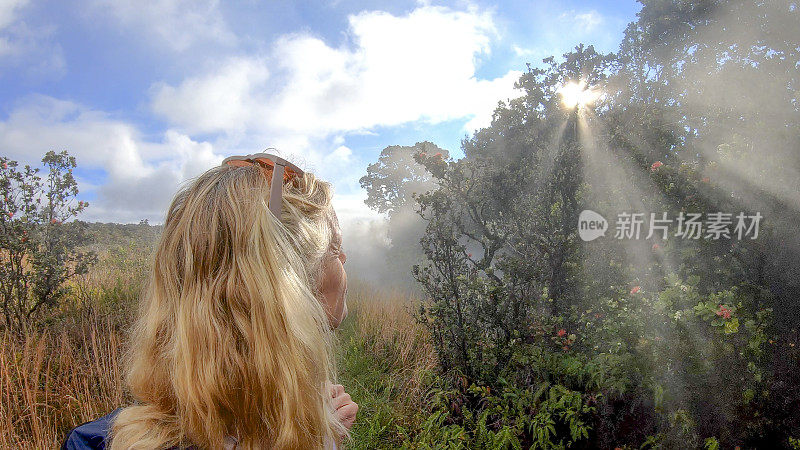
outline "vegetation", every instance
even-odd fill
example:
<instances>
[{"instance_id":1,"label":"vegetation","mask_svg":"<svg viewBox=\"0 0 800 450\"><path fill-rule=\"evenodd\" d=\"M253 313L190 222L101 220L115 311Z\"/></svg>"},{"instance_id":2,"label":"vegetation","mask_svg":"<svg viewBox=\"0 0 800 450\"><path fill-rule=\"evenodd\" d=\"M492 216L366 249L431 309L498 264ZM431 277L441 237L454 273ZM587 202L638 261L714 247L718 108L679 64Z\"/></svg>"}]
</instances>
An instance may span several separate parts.
<instances>
[{"instance_id":1,"label":"vegetation","mask_svg":"<svg viewBox=\"0 0 800 450\"><path fill-rule=\"evenodd\" d=\"M784 16L797 17L797 8L782 2L686 2L645 1L638 21L629 26L618 54L603 55L581 44L559 62L547 57L544 68L530 68L517 83L524 95L496 108L492 124L461 143L465 158L454 160L420 151L415 156L440 188L416 197L427 227L421 243L428 260L413 269L427 296L418 316L430 332L440 362L438 399L410 446L458 448L789 448L800 433L800 415L792 405L800 404L797 300L800 242L792 230L799 217L791 197L777 195L771 175L796 188L799 165L797 91L778 83L768 106L735 77L764 76L766 69L795 87L799 57ZM579 240L577 230L579 213L588 208L610 219L622 212L666 213L668 217L717 212L769 217L756 239L669 238ZM593 109L564 108L558 88L572 80L582 80L607 94ZM726 79L739 98L719 98L716 76ZM764 115L787 132L767 136ZM769 141L769 158L756 148ZM744 33L744 27L759 29L759 33Z\"/></svg>"},{"instance_id":2,"label":"vegetation","mask_svg":"<svg viewBox=\"0 0 800 450\"><path fill-rule=\"evenodd\" d=\"M146 224L134 225L91 224L90 231L98 235L115 237L99 246L99 263L70 283L70 292L39 328L29 328L23 337L6 329L0 333L0 431L0 447L26 449L59 448L71 428L87 421L94 420L131 401L124 388L120 363L120 353L147 267L154 228ZM359 419L354 427L352 441L348 448L394 448L402 443L404 434L414 433L423 417L420 413L426 407L427 375L435 369L435 355L426 333L410 314L414 299L397 292L382 292L356 279L350 282L348 297L351 312L340 333L340 380L360 406Z\"/></svg>"},{"instance_id":3,"label":"vegetation","mask_svg":"<svg viewBox=\"0 0 800 450\"><path fill-rule=\"evenodd\" d=\"M67 293L65 285L68 280L84 273L97 257L91 252L78 251L78 247L88 242L84 224L80 222L65 223L87 207L88 203L74 200L78 193L77 184L71 172L77 162L65 152L57 153L49 151L41 161L49 172L44 180L38 175L39 169L26 166L20 170L17 162L0 157L0 192L2 199L0 206L0 252L3 256L0 262L0 293L3 310L3 323L6 328L18 331L24 330L45 307L55 306Z\"/></svg>"}]
</instances>

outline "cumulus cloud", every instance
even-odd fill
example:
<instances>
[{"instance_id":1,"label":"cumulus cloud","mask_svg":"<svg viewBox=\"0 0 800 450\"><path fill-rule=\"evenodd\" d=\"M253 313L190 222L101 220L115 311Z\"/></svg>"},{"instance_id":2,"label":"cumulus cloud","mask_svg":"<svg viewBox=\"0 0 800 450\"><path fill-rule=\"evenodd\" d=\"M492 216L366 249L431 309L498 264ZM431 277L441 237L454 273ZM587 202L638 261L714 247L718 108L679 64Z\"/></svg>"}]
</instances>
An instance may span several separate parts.
<instances>
[{"instance_id":1,"label":"cumulus cloud","mask_svg":"<svg viewBox=\"0 0 800 450\"><path fill-rule=\"evenodd\" d=\"M491 41L497 34L491 13L472 8L462 12L442 7L422 6L402 17L383 12L366 12L349 16L348 43L335 47L309 34L294 34L281 36L267 55L231 58L209 73L187 78L176 86L161 84L154 86L152 106L155 112L183 130L204 133L249 131L322 137L337 133L367 130L376 126L391 126L419 120L435 123L467 117L470 127L486 126L498 101L519 95L512 86L522 73L513 70L503 76L489 80L477 78L476 73L481 57L488 56Z\"/></svg>"},{"instance_id":2,"label":"cumulus cloud","mask_svg":"<svg viewBox=\"0 0 800 450\"><path fill-rule=\"evenodd\" d=\"M220 10L218 0L150 0L146 1L132 0L94 0L94 7L109 14L123 26L131 29L142 30L159 44L177 51L183 51L196 44L203 43L213 43L232 44L236 42L236 37L229 29Z\"/></svg>"},{"instance_id":3,"label":"cumulus cloud","mask_svg":"<svg viewBox=\"0 0 800 450\"><path fill-rule=\"evenodd\" d=\"M84 193L88 193L96 198L82 219L91 220L128 222L147 218L152 221L161 221L168 204L181 181L197 175L208 168L221 162L222 157L215 154L211 144L196 141L174 130L167 130L159 141L148 140L136 128L101 111L96 111L76 103L43 96L34 96L16 106L6 121L0 122L0 145L5 155L22 163L38 166L41 158L49 150L67 150L77 158L79 169L100 170L105 178L101 184L79 178L79 186Z\"/></svg>"},{"instance_id":4,"label":"cumulus cloud","mask_svg":"<svg viewBox=\"0 0 800 450\"><path fill-rule=\"evenodd\" d=\"M95 110L74 102L38 95L26 99L15 106L5 121L0 121L0 147L4 150L3 155L38 168L42 156L49 150L66 150L77 159L79 170L92 173L90 179L78 177L80 193L93 199L81 219L94 221L137 222L145 217L155 224L162 221L167 207L180 184L219 164L225 155L255 153L264 149L257 146L246 147L230 142L199 142L184 133L170 128L154 139L142 133L136 126L102 111ZM292 148L294 152L278 151L282 156L334 183L337 192L334 203L343 228L357 230L382 217L364 205L365 194L357 189L347 189L356 186L361 164L347 146L340 145L329 153L312 147L307 139L283 139L277 143L282 148ZM245 142L266 142L259 137L249 136L241 140ZM352 241L359 241L359 237L351 234Z\"/></svg>"},{"instance_id":5,"label":"cumulus cloud","mask_svg":"<svg viewBox=\"0 0 800 450\"><path fill-rule=\"evenodd\" d=\"M489 58L492 44L499 36L492 13L472 7L460 10L422 4L403 16L373 10L349 16L345 42L335 46L309 33L282 34L265 52L228 58L209 70L188 77L177 83L155 83L151 89L151 109L173 127L188 135L209 134L218 136L214 147L227 149L224 153L251 153L262 149L251 148L256 143L292 150L289 159L333 182L337 189L334 204L343 227L352 242L385 242L385 218L364 205L365 194L357 183L367 164L345 145L342 136L352 133L370 133L375 127L388 127L418 121L437 123L458 119L464 120L467 132L489 125L496 102L521 95L512 88L521 73L514 70L496 78L482 79L476 74L483 58Z\"/></svg>"},{"instance_id":6,"label":"cumulus cloud","mask_svg":"<svg viewBox=\"0 0 800 450\"><path fill-rule=\"evenodd\" d=\"M232 133L261 128L266 112L266 98L262 90L266 88L269 73L263 60L256 58L230 58L217 71L200 77L190 78L177 87L170 86L164 83L157 83L151 88L154 98L152 106L156 113L172 119L188 132L223 132Z\"/></svg>"},{"instance_id":7,"label":"cumulus cloud","mask_svg":"<svg viewBox=\"0 0 800 450\"><path fill-rule=\"evenodd\" d=\"M324 157L324 163L328 166L333 166L339 168L344 167L353 162L352 151L351 149L343 145L341 145Z\"/></svg>"}]
</instances>

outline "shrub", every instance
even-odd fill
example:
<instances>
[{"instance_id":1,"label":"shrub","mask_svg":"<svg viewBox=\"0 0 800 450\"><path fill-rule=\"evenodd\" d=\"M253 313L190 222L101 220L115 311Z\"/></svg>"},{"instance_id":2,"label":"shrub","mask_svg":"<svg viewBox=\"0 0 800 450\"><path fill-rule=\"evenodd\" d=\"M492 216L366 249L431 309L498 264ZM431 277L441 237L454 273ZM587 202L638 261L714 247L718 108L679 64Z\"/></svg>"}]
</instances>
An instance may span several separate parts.
<instances>
[{"instance_id":1,"label":"shrub","mask_svg":"<svg viewBox=\"0 0 800 450\"><path fill-rule=\"evenodd\" d=\"M85 209L89 203L74 200L78 193L77 183L72 174L77 162L65 151L58 153L50 151L43 157L42 162L49 171L43 180L38 174L40 170L27 165L20 169L18 162L0 156L0 266L0 298L2 302L3 324L8 329L22 331L33 323L43 309L57 305L67 292L65 283L74 276L85 273L90 265L97 260L93 252L79 251L78 247L89 242L85 224L81 222L67 222Z\"/></svg>"}]
</instances>

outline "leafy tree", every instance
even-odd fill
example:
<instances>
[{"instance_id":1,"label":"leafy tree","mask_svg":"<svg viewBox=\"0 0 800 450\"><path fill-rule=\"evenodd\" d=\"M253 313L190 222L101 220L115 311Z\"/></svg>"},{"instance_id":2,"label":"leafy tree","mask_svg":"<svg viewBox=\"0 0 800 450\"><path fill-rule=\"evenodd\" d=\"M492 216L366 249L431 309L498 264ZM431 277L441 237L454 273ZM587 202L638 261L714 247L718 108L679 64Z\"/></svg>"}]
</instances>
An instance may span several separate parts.
<instances>
[{"instance_id":1,"label":"leafy tree","mask_svg":"<svg viewBox=\"0 0 800 450\"><path fill-rule=\"evenodd\" d=\"M414 193L423 193L433 188L430 175L425 168L414 159L414 154L423 153L433 156L438 155L444 159L448 157L447 151L442 149L430 142L418 142L413 146L389 146L382 150L377 162L370 164L367 168L367 174L360 179L361 186L366 190L368 197L365 204L379 212L392 214L397 212L412 202Z\"/></svg>"},{"instance_id":2,"label":"leafy tree","mask_svg":"<svg viewBox=\"0 0 800 450\"><path fill-rule=\"evenodd\" d=\"M445 160L449 157L448 152L427 141L418 143L413 146L389 146L382 150L377 162L370 164L367 169L367 174L360 179L361 186L366 190L368 196L365 202L369 207L381 213L386 213L388 220L388 237L391 242L385 259L388 263L387 272L392 282L415 287L410 269L413 264L419 263L424 255L419 244L425 228L425 223L416 212L417 206L414 196L434 189L436 185L433 179L426 169L413 158L415 154L420 153Z\"/></svg>"},{"instance_id":3,"label":"leafy tree","mask_svg":"<svg viewBox=\"0 0 800 450\"><path fill-rule=\"evenodd\" d=\"M18 162L0 156L0 193L3 197L0 207L0 295L2 299L4 326L10 329L22 332L30 326L44 308L57 305L68 292L66 282L76 275L84 273L96 260L96 254L77 250L90 241L85 231L85 223L76 221L70 223L66 221L76 216L88 206L87 202L74 200L78 193L77 183L72 173L77 161L65 151L58 153L50 151L41 160L48 171L44 180L39 174L39 169L27 165L20 169Z\"/></svg>"},{"instance_id":4,"label":"leafy tree","mask_svg":"<svg viewBox=\"0 0 800 450\"><path fill-rule=\"evenodd\" d=\"M598 54L592 47L579 46L559 64L549 57L545 69L530 69L517 84L526 94L496 109L491 125L463 143L466 158L450 163L419 153L416 158L429 169L441 187L437 191L420 196L421 214L428 222L424 244L429 265L414 268L431 301L430 309L426 311L446 369L455 369L471 378L491 380L511 361L512 341L531 336L529 325L536 313L547 313L544 319L564 313L581 296L577 278L581 254L574 235L580 203L581 165L578 143L560 123L570 119L570 113L561 106L557 90L567 80L582 77L598 82L605 78L604 72L611 62L611 56ZM490 349L480 350L482 340L495 341ZM482 373L476 367L483 365L492 369Z\"/></svg>"}]
</instances>

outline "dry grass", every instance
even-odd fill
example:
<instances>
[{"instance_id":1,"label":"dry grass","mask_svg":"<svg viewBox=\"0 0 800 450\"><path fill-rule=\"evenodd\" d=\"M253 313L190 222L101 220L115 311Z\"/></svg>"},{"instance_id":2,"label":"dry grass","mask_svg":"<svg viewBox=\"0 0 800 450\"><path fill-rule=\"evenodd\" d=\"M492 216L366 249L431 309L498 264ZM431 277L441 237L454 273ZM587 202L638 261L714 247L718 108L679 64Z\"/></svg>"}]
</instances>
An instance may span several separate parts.
<instances>
[{"instance_id":1,"label":"dry grass","mask_svg":"<svg viewBox=\"0 0 800 450\"><path fill-rule=\"evenodd\" d=\"M5 331L0 342L0 384L2 391L0 403L0 448L59 448L66 436L66 432L77 424L98 418L122 404L125 400L119 361L122 332L109 316L103 318L94 314L81 325L66 325L62 330L32 332L21 338Z\"/></svg>"},{"instance_id":2,"label":"dry grass","mask_svg":"<svg viewBox=\"0 0 800 450\"><path fill-rule=\"evenodd\" d=\"M59 448L71 428L104 415L127 402L123 385L120 362L125 330L136 298L145 276L150 249L145 246L128 245L102 248L99 252L100 262L87 273L69 281L70 293L57 310L52 311L35 327L21 336L8 330L0 330L0 448L31 449Z\"/></svg>"}]
</instances>

